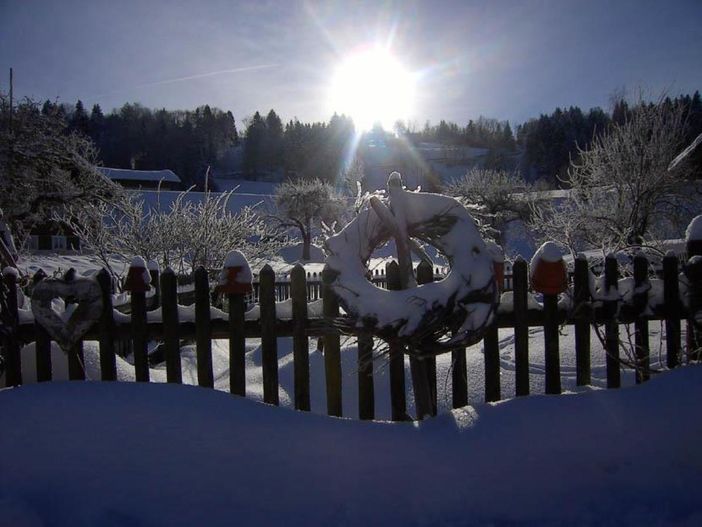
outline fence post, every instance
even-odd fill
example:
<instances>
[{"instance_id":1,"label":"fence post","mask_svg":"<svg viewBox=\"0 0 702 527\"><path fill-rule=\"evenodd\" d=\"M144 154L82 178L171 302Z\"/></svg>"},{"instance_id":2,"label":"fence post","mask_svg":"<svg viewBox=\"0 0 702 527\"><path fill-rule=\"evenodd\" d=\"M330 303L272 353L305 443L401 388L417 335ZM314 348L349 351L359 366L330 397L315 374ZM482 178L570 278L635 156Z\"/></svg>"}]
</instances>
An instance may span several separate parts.
<instances>
[{"instance_id":1,"label":"fence post","mask_svg":"<svg viewBox=\"0 0 702 527\"><path fill-rule=\"evenodd\" d=\"M5 364L6 386L18 386L22 384L22 378L20 348L18 341L11 336L16 332L19 322L18 304L17 293L17 277L14 268L10 268L9 272L3 271L3 277L7 292L7 302L9 329L10 334L5 341Z\"/></svg>"},{"instance_id":2,"label":"fence post","mask_svg":"<svg viewBox=\"0 0 702 527\"><path fill-rule=\"evenodd\" d=\"M664 299L666 318L665 317L666 338L667 368L673 368L679 365L680 357L680 337L681 333L678 267L678 261L677 257L674 253L668 252L663 259Z\"/></svg>"},{"instance_id":3,"label":"fence post","mask_svg":"<svg viewBox=\"0 0 702 527\"><path fill-rule=\"evenodd\" d=\"M484 354L485 386L485 402L491 402L498 401L501 397L500 373L499 341L496 320L493 320L493 322L487 329L483 340Z\"/></svg>"},{"instance_id":4,"label":"fence post","mask_svg":"<svg viewBox=\"0 0 702 527\"><path fill-rule=\"evenodd\" d=\"M245 322L246 298L244 294L227 294L227 298L229 311L228 319L229 341L230 392L230 393L244 397L246 394L246 383L245 360L246 349L245 344Z\"/></svg>"},{"instance_id":5,"label":"fence post","mask_svg":"<svg viewBox=\"0 0 702 527\"><path fill-rule=\"evenodd\" d=\"M151 309L155 309L161 306L161 297L160 274L160 268L158 263L154 260L149 260L147 264L148 269L151 279L151 285L154 289L154 294L152 298L151 305Z\"/></svg>"},{"instance_id":6,"label":"fence post","mask_svg":"<svg viewBox=\"0 0 702 527\"><path fill-rule=\"evenodd\" d=\"M36 338L35 345L36 367L37 382L51 381L52 376L51 340L47 331L39 324L35 321L34 326ZM32 281L35 286L48 275L40 268L33 276Z\"/></svg>"},{"instance_id":7,"label":"fence post","mask_svg":"<svg viewBox=\"0 0 702 527\"><path fill-rule=\"evenodd\" d=\"M327 404L327 411L330 416L342 417L342 377L340 357L340 338L338 334L329 334L324 337L324 351L326 384ZM325 266L322 272L323 292L323 314L325 318L330 320L339 316L339 307L338 300L331 287L334 278L332 270Z\"/></svg>"},{"instance_id":8,"label":"fence post","mask_svg":"<svg viewBox=\"0 0 702 527\"><path fill-rule=\"evenodd\" d=\"M102 298L102 312L99 324L100 335L99 340L99 350L101 377L102 381L113 381L117 380L116 369L116 359L114 343L114 326L112 295L112 280L111 276L107 270L103 268L98 273L96 278L101 290Z\"/></svg>"},{"instance_id":9,"label":"fence post","mask_svg":"<svg viewBox=\"0 0 702 527\"><path fill-rule=\"evenodd\" d=\"M634 309L637 317L635 323L635 343L636 365L635 376L637 384L649 380L650 376L649 361L649 325L648 321L645 317L648 301L648 260L641 254L637 254L634 258L633 266L634 276L634 292L633 299Z\"/></svg>"},{"instance_id":10,"label":"fence post","mask_svg":"<svg viewBox=\"0 0 702 527\"><path fill-rule=\"evenodd\" d=\"M391 342L389 345L389 365L391 400L391 417L393 421L403 421L408 420L406 402L404 360L404 350L402 346ZM401 286L398 262L392 261L386 264L387 290L400 290Z\"/></svg>"},{"instance_id":11,"label":"fence post","mask_svg":"<svg viewBox=\"0 0 702 527\"><path fill-rule=\"evenodd\" d=\"M130 292L132 349L134 358L135 376L137 382L149 382L148 347L145 292L149 289L149 285L146 280L146 265L141 258L135 258L130 267L124 289Z\"/></svg>"},{"instance_id":12,"label":"fence post","mask_svg":"<svg viewBox=\"0 0 702 527\"><path fill-rule=\"evenodd\" d=\"M203 387L214 388L211 342L210 297L209 280L207 270L201 266L194 271L195 293L196 358L197 364L197 369L198 385Z\"/></svg>"},{"instance_id":13,"label":"fence post","mask_svg":"<svg viewBox=\"0 0 702 527\"><path fill-rule=\"evenodd\" d=\"M182 370L181 366L178 304L176 275L172 269L166 268L160 276L160 285L162 309L162 318L164 337L164 347L166 364L167 382L179 384L182 383Z\"/></svg>"},{"instance_id":14,"label":"fence post","mask_svg":"<svg viewBox=\"0 0 702 527\"><path fill-rule=\"evenodd\" d=\"M299 410L310 411L310 384L309 361L309 343L306 331L308 314L307 303L307 286L305 268L299 262L293 269L290 276L290 293L292 300L293 330L293 353L295 408Z\"/></svg>"},{"instance_id":15,"label":"fence post","mask_svg":"<svg viewBox=\"0 0 702 527\"><path fill-rule=\"evenodd\" d=\"M436 358L432 356L421 359L414 359L415 364L418 368L417 375L423 375L428 385L429 394L429 398L431 406L428 413L432 416L437 416L437 383ZM417 268L417 284L421 285L433 282L433 266L426 261L422 261ZM411 368L413 362L412 357L410 360ZM415 387L415 400L417 395L417 391Z\"/></svg>"},{"instance_id":16,"label":"fence post","mask_svg":"<svg viewBox=\"0 0 702 527\"><path fill-rule=\"evenodd\" d=\"M529 395L530 391L529 366L529 342L527 317L528 305L528 269L527 262L520 256L515 259L512 267L513 277L513 304L515 349L515 388L516 396L522 396Z\"/></svg>"},{"instance_id":17,"label":"fence post","mask_svg":"<svg viewBox=\"0 0 702 527\"><path fill-rule=\"evenodd\" d=\"M589 282L589 264L585 255L580 254L575 258L574 269L574 289L575 311L574 316L576 363L576 386L582 386L591 384L591 356L590 321L592 312Z\"/></svg>"},{"instance_id":18,"label":"fence post","mask_svg":"<svg viewBox=\"0 0 702 527\"><path fill-rule=\"evenodd\" d=\"M609 299L604 301L605 325L605 339L607 388L619 388L621 384L619 337L619 327L617 318L618 294L618 263L616 257L612 254L608 254L605 259L605 297ZM615 297L609 300L610 295Z\"/></svg>"},{"instance_id":19,"label":"fence post","mask_svg":"<svg viewBox=\"0 0 702 527\"><path fill-rule=\"evenodd\" d=\"M67 352L66 350L68 362L68 372L69 380L85 380L86 374L84 367L84 363L83 340L81 339L70 348ZM75 269L71 268L64 274L64 281L71 281L75 275ZM75 299L69 297L64 302L67 309L69 305L73 304Z\"/></svg>"},{"instance_id":20,"label":"fence post","mask_svg":"<svg viewBox=\"0 0 702 527\"><path fill-rule=\"evenodd\" d=\"M259 276L259 295L261 334L262 367L264 395L264 403L279 405L278 380L278 366L277 337L275 332L276 320L275 293L275 275L271 266L266 264L261 270Z\"/></svg>"}]
</instances>

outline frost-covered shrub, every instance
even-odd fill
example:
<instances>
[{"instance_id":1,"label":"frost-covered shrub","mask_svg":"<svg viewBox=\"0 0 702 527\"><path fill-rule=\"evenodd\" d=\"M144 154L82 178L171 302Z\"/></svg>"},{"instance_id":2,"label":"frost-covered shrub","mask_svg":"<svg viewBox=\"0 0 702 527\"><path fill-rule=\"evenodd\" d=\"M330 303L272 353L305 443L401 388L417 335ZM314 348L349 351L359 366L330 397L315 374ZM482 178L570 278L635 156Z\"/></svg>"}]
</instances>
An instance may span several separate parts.
<instances>
[{"instance_id":1,"label":"frost-covered shrub","mask_svg":"<svg viewBox=\"0 0 702 527\"><path fill-rule=\"evenodd\" d=\"M157 206L153 208L147 205L138 193L128 193L114 206L98 203L86 208L71 209L64 219L81 239L84 247L95 252L108 269L111 254L118 254L127 257L140 256L157 261L162 268L170 267L179 274L189 273L195 266L203 265L206 269L219 269L226 254L233 249L238 249L254 261L272 256L282 245L283 241L260 214L251 207L245 207L232 214L226 207L232 193L195 193L184 190L166 207Z\"/></svg>"},{"instance_id":2,"label":"frost-covered shrub","mask_svg":"<svg viewBox=\"0 0 702 527\"><path fill-rule=\"evenodd\" d=\"M625 122L612 125L606 134L596 137L588 150L580 150L563 183L570 191L565 199L536 207L532 225L540 239L559 239L574 252L585 249L600 248L603 252L616 251L629 246L650 244L659 239L680 236L685 225L694 214L690 214L690 206L694 207L694 187L683 182L689 175L689 165L682 164L669 171L669 165L685 145L686 109L680 106L675 107L664 102L655 105L642 103L634 109Z\"/></svg>"}]
</instances>

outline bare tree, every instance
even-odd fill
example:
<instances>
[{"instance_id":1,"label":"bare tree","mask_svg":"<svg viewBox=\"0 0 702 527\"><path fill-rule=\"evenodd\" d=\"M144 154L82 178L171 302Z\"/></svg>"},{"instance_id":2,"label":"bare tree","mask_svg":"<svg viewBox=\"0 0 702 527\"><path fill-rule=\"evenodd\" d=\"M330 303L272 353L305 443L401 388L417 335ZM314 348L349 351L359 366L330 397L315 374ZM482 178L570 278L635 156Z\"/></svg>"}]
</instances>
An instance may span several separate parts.
<instances>
[{"instance_id":1,"label":"bare tree","mask_svg":"<svg viewBox=\"0 0 702 527\"><path fill-rule=\"evenodd\" d=\"M580 150L578 159L572 164L564 181L570 188L567 196L558 201L536 207L531 225L541 238L557 239L566 243L573 252L589 248L600 248L606 251L618 250L631 245L647 244L681 230L689 203L689 189L682 183L689 175L689 167L682 165L668 171L669 165L684 144L684 136L686 125L686 108L665 102L656 104L640 104L632 110L624 122L612 125L607 134L595 138L588 150Z\"/></svg>"},{"instance_id":2,"label":"bare tree","mask_svg":"<svg viewBox=\"0 0 702 527\"><path fill-rule=\"evenodd\" d=\"M521 220L525 221L529 218L531 211L529 203L532 187L516 174L501 170L493 170L474 168L466 173L464 177L456 181L446 189L447 193L458 198L470 211L479 223L483 234L495 239L504 245L504 231L510 222Z\"/></svg>"},{"instance_id":3,"label":"bare tree","mask_svg":"<svg viewBox=\"0 0 702 527\"><path fill-rule=\"evenodd\" d=\"M334 229L334 225L342 216L344 209L344 200L331 185L318 179L302 179L295 181L288 181L278 186L275 195L275 204L278 210L274 215L280 226L285 229L292 228L298 230L303 240L303 251L302 260L310 260L310 249L314 227Z\"/></svg>"},{"instance_id":4,"label":"bare tree","mask_svg":"<svg viewBox=\"0 0 702 527\"><path fill-rule=\"evenodd\" d=\"M3 190L0 194L0 208L4 211L5 219L22 246L22 241L34 226L49 221L53 214L69 204L76 208L99 202L110 202L121 193L121 189L96 170L97 155L93 144L87 139L75 133L67 133L67 122L58 114L42 114L37 104L30 100L26 100L13 109L10 117L9 100L0 92L0 183Z\"/></svg>"}]
</instances>

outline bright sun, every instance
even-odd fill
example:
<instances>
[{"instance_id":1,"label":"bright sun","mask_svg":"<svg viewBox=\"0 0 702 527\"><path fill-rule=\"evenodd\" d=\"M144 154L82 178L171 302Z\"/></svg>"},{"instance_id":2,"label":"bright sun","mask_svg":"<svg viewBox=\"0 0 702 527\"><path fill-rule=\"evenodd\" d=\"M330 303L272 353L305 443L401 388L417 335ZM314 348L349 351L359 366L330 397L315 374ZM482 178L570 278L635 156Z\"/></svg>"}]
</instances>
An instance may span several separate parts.
<instances>
[{"instance_id":1,"label":"bright sun","mask_svg":"<svg viewBox=\"0 0 702 527\"><path fill-rule=\"evenodd\" d=\"M398 119L407 119L411 114L413 109L415 86L415 77L404 68L402 64L386 50L381 48L375 48L357 53L348 57L339 64L331 83L329 91L329 111L350 116L358 130L367 131L378 121L386 130L391 130Z\"/></svg>"}]
</instances>

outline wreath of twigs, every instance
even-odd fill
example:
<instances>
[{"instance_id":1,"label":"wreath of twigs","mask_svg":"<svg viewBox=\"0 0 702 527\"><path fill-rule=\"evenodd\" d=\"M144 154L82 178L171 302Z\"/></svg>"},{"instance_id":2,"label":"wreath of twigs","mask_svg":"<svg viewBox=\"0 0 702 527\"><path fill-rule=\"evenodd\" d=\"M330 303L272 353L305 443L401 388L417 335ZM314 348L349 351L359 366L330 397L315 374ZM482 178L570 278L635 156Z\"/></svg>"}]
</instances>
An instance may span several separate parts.
<instances>
[{"instance_id":1,"label":"wreath of twigs","mask_svg":"<svg viewBox=\"0 0 702 527\"><path fill-rule=\"evenodd\" d=\"M398 233L377 212L377 203L373 206L366 205L342 231L326 240L328 274L334 291L348 316L336 318L330 322L343 333L379 337L387 342L406 346L409 354L421 357L437 355L479 342L493 319L498 301L498 290L494 274L493 261L471 215L456 199L444 195L402 191L403 210L399 215L393 208L393 197L382 201L395 216L405 219L405 228L411 247L421 251L414 239L436 247L449 261L450 271L443 280L399 291L381 289L367 280L367 263L375 249L381 246Z\"/></svg>"}]
</instances>

